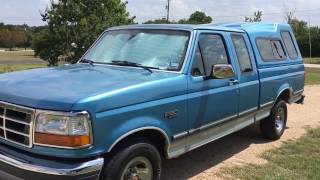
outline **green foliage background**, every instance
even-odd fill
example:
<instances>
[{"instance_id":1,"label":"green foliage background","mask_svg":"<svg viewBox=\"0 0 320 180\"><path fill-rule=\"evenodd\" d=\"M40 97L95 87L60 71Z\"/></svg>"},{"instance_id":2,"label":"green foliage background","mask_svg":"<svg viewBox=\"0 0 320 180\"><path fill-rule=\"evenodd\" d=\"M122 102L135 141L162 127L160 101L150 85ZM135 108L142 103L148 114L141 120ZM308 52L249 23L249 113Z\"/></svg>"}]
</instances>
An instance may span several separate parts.
<instances>
[{"instance_id":1,"label":"green foliage background","mask_svg":"<svg viewBox=\"0 0 320 180\"><path fill-rule=\"evenodd\" d=\"M205 24L212 23L213 20L212 17L211 17L207 15L203 12L199 11L195 11L197 12L192 13L188 19L183 19L176 21L169 21L169 22L165 19L160 19L150 20L144 23L147 24Z\"/></svg>"},{"instance_id":2,"label":"green foliage background","mask_svg":"<svg viewBox=\"0 0 320 180\"><path fill-rule=\"evenodd\" d=\"M9 48L10 50L15 47L23 47L30 46L30 39L31 37L29 33L27 25L18 25L20 26L12 25L5 25L4 23L0 23L0 47Z\"/></svg>"},{"instance_id":3,"label":"green foliage background","mask_svg":"<svg viewBox=\"0 0 320 180\"><path fill-rule=\"evenodd\" d=\"M320 28L316 26L314 27L310 27L310 30L306 21L295 19L289 19L289 22L288 22L291 26L295 34L299 47L303 57L309 57L310 55L309 33L309 29L310 31L310 36L312 44L312 56L315 57L320 57Z\"/></svg>"},{"instance_id":4,"label":"green foliage background","mask_svg":"<svg viewBox=\"0 0 320 180\"><path fill-rule=\"evenodd\" d=\"M106 29L113 26L133 24L135 17L130 16L126 9L127 2L119 0L59 0L55 1L51 1L51 5L41 14L42 20L48 25L37 27L29 27L26 25L6 25L0 22L0 47L5 48L12 49L16 47L31 47L35 50L35 55L46 61L51 65L57 65L59 61L73 63L77 61L101 33ZM303 57L310 57L309 30L312 43L312 57L320 57L320 28L316 26L309 28L307 22L295 18L293 12L289 12L286 16L286 20L292 27L299 45ZM150 20L143 23L150 24L165 24L169 23L190 24L205 24L212 23L213 19L205 13L200 11L196 11L187 18L169 22L165 19L160 19ZM263 11L257 11L250 17L245 17L245 21L250 22L260 22L263 18Z\"/></svg>"},{"instance_id":5,"label":"green foliage background","mask_svg":"<svg viewBox=\"0 0 320 180\"><path fill-rule=\"evenodd\" d=\"M56 3L51 0L51 6L45 12L41 14L43 21L47 22L48 28L35 35L33 41L33 48L35 51L36 55L38 55L43 59L48 61L50 65L56 65L59 60L73 63L77 61L101 33L106 29L112 26L115 26L134 23L134 17L130 17L128 12L126 10L126 6L127 2L123 2L120 0L60 0Z\"/></svg>"}]
</instances>

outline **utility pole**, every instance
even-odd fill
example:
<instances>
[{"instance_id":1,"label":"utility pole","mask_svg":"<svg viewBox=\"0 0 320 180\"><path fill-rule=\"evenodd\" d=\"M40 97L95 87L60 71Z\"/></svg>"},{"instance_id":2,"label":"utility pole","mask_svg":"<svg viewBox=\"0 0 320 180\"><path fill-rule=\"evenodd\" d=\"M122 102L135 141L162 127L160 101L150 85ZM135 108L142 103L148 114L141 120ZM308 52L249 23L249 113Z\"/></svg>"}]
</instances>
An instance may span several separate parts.
<instances>
[{"instance_id":1,"label":"utility pole","mask_svg":"<svg viewBox=\"0 0 320 180\"><path fill-rule=\"evenodd\" d=\"M310 50L309 48L310 52L309 51L310 55L309 53L310 57L311 59L312 57L312 46L311 33L311 29L310 18L309 21L309 43L310 47L309 45Z\"/></svg>"},{"instance_id":2,"label":"utility pole","mask_svg":"<svg viewBox=\"0 0 320 180\"><path fill-rule=\"evenodd\" d=\"M23 24L24 28L24 34L25 32L24 37L24 45L26 51L27 45L27 41L28 41L27 37L28 39L27 34L27 25L24 21L24 26Z\"/></svg>"},{"instance_id":3,"label":"utility pole","mask_svg":"<svg viewBox=\"0 0 320 180\"><path fill-rule=\"evenodd\" d=\"M170 15L170 0L167 0L166 11L167 9L167 18L166 19L168 23L169 21L170 16L169 18Z\"/></svg>"}]
</instances>

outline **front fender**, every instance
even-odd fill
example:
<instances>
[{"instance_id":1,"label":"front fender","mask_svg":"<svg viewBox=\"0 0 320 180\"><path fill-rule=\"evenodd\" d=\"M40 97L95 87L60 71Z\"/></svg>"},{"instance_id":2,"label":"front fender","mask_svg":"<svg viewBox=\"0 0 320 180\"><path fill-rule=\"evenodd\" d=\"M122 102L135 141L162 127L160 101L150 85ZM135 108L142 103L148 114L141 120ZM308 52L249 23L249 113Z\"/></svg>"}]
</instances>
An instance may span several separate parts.
<instances>
[{"instance_id":1,"label":"front fender","mask_svg":"<svg viewBox=\"0 0 320 180\"><path fill-rule=\"evenodd\" d=\"M107 112L99 114L97 116L94 123L94 146L98 148L100 152L104 154L111 151L120 141L133 134L140 131L147 130L154 130L161 133L166 140L167 147L169 147L170 142L170 138L172 133L170 129L164 120L158 119L156 115L154 116L150 115L150 116L143 115L143 112L135 111L129 111L125 112L117 110L114 110L118 112Z\"/></svg>"},{"instance_id":2,"label":"front fender","mask_svg":"<svg viewBox=\"0 0 320 180\"><path fill-rule=\"evenodd\" d=\"M108 151L106 152L110 152L120 141L133 134L142 131L149 130L153 130L158 132L161 133L166 140L166 146L168 147L170 143L170 140L168 134L170 134L169 132L169 128L163 123L159 120L151 117L139 117L127 121L127 122L118 127L116 131L115 129L114 131L110 137L109 137L113 143L111 145L107 143Z\"/></svg>"}]
</instances>

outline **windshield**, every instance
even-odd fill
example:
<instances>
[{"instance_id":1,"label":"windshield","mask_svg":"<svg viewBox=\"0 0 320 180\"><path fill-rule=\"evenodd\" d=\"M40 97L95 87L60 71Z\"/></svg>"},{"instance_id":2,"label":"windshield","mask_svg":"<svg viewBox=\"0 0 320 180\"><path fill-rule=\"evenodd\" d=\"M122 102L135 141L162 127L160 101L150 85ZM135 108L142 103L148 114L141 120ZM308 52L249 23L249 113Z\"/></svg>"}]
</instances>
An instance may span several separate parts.
<instances>
[{"instance_id":1,"label":"windshield","mask_svg":"<svg viewBox=\"0 0 320 180\"><path fill-rule=\"evenodd\" d=\"M95 63L99 63L114 64L114 62L119 61L134 63L151 68L173 71L179 71L183 64L189 41L190 32L173 30L150 30L142 29L138 30L134 29L135 30L115 30L106 32L96 44L86 54L83 59L89 60Z\"/></svg>"}]
</instances>

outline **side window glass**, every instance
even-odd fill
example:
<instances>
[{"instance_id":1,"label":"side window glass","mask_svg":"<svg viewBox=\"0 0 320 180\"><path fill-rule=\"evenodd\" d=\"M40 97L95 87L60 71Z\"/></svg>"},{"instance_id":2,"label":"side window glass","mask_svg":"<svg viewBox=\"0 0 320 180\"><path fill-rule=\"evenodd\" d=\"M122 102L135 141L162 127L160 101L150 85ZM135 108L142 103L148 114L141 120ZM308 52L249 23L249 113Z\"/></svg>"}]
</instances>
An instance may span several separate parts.
<instances>
[{"instance_id":1,"label":"side window glass","mask_svg":"<svg viewBox=\"0 0 320 180\"><path fill-rule=\"evenodd\" d=\"M286 56L284 52L284 50L282 46L280 41L276 40L272 40L271 43L272 43L273 51L273 52L275 59L280 60L284 59Z\"/></svg>"},{"instance_id":2,"label":"side window glass","mask_svg":"<svg viewBox=\"0 0 320 180\"><path fill-rule=\"evenodd\" d=\"M204 64L204 69L207 76L209 76L213 65L218 64L229 64L227 53L224 42L221 36L220 35L208 34L201 34L200 37L199 41L200 51L201 52Z\"/></svg>"},{"instance_id":3,"label":"side window glass","mask_svg":"<svg viewBox=\"0 0 320 180\"><path fill-rule=\"evenodd\" d=\"M257 38L257 46L262 57L264 61L270 61L285 60L286 58L286 57L282 44L280 40L268 39L263 38L259 38L258 40Z\"/></svg>"},{"instance_id":4,"label":"side window glass","mask_svg":"<svg viewBox=\"0 0 320 180\"><path fill-rule=\"evenodd\" d=\"M240 67L242 72L250 72L253 70L252 67L250 56L248 50L244 37L241 35L232 35L232 39L236 52Z\"/></svg>"},{"instance_id":5,"label":"side window glass","mask_svg":"<svg viewBox=\"0 0 320 180\"><path fill-rule=\"evenodd\" d=\"M285 46L288 52L288 54L291 59L295 59L299 57L298 56L297 50L295 46L291 35L288 31L283 31L285 32L281 32L281 35Z\"/></svg>"},{"instance_id":6,"label":"side window glass","mask_svg":"<svg viewBox=\"0 0 320 180\"><path fill-rule=\"evenodd\" d=\"M201 53L199 47L199 45L198 45L195 53L193 62L192 71L192 76L204 76L205 74L204 66Z\"/></svg>"},{"instance_id":7,"label":"side window glass","mask_svg":"<svg viewBox=\"0 0 320 180\"><path fill-rule=\"evenodd\" d=\"M270 60L274 58L273 55L272 47L270 41L271 40L263 39L257 39L257 46L261 55L261 57L265 60Z\"/></svg>"}]
</instances>

